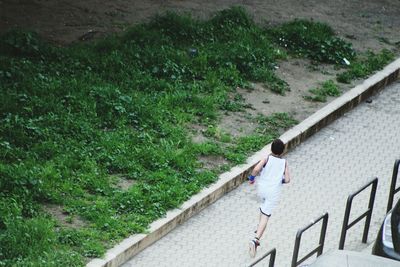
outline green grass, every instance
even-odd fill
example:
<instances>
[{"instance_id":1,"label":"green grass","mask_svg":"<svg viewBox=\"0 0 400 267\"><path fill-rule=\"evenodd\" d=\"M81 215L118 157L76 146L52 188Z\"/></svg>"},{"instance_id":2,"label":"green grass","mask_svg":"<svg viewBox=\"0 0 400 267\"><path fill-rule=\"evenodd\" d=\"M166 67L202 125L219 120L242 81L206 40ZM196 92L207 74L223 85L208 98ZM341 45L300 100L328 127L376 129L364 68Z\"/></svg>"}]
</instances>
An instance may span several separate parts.
<instances>
[{"instance_id":1,"label":"green grass","mask_svg":"<svg viewBox=\"0 0 400 267\"><path fill-rule=\"evenodd\" d=\"M322 83L320 87L314 88L309 90L310 95L304 96L305 99L318 102L326 102L328 96L339 96L341 93L340 89L339 89L337 84L335 84L335 82L331 80L328 80L323 83Z\"/></svg>"},{"instance_id":2,"label":"green grass","mask_svg":"<svg viewBox=\"0 0 400 267\"><path fill-rule=\"evenodd\" d=\"M364 78L376 71L381 69L394 59L394 54L390 51L384 48L382 51L376 54L370 50L363 55L357 57L355 61L351 62L347 70L337 75L337 81L343 83L351 83L352 80L357 79Z\"/></svg>"},{"instance_id":3,"label":"green grass","mask_svg":"<svg viewBox=\"0 0 400 267\"><path fill-rule=\"evenodd\" d=\"M270 29L269 31L276 42L293 54L300 57L305 57L315 61L323 63L342 64L344 63L344 59L350 60L354 58L356 54L351 44L336 36L334 31L331 27L324 23L297 19L296 20L283 24L276 28Z\"/></svg>"},{"instance_id":4,"label":"green grass","mask_svg":"<svg viewBox=\"0 0 400 267\"><path fill-rule=\"evenodd\" d=\"M258 115L254 120L259 126L254 134L247 136L237 138L232 142L236 145L229 147L224 150L224 155L227 159L236 164L243 163L245 159L249 156L252 151L256 151L262 148L266 144L271 142L281 134L283 129L287 129L291 127L298 122L289 115L290 114L284 113L275 113L269 116Z\"/></svg>"},{"instance_id":5,"label":"green grass","mask_svg":"<svg viewBox=\"0 0 400 267\"><path fill-rule=\"evenodd\" d=\"M68 47L57 47L44 42L34 33L19 31L10 32L1 37L0 46L0 158L0 266L82 266L88 258L101 256L107 248L131 234L144 232L151 222L165 215L168 210L178 206L205 186L215 181L218 173L205 170L199 172L199 155L226 154L234 155L231 164L244 160L245 154L265 144L270 139L234 140L228 134L209 128L208 133L219 142L230 144L229 152L223 151L219 144L192 144L187 129L189 122L215 126L220 110L239 111L246 107L240 95L234 94L234 88L247 86L248 81L268 82L277 89L283 83L273 72L276 62L282 55L261 28L240 8L232 8L218 13L208 21L199 21L188 16L171 13L156 17L149 23L136 26L120 36L111 36L93 43L79 44ZM44 203L59 205L70 222L79 216L86 224L78 228L68 227L48 215L43 208ZM136 181L130 189L122 190L114 186L114 174ZM23 242L29 236L31 242Z\"/></svg>"},{"instance_id":6,"label":"green grass","mask_svg":"<svg viewBox=\"0 0 400 267\"><path fill-rule=\"evenodd\" d=\"M219 141L224 143L228 143L232 141L232 136L231 138L230 134L226 133L217 126L212 125L208 125L207 129L203 132L203 135L207 137L212 138Z\"/></svg>"},{"instance_id":7,"label":"green grass","mask_svg":"<svg viewBox=\"0 0 400 267\"><path fill-rule=\"evenodd\" d=\"M269 116L258 115L256 118L253 118L253 122L259 125L255 132L247 136L235 137L235 138L225 133L215 126L209 125L203 134L209 138L209 142L194 145L194 150L196 154L204 156L205 155L216 155L221 156L228 160L231 164L229 165L243 163L251 153L260 149L266 144L271 142L281 134L283 130L287 129L298 123L288 113L275 113ZM226 144L222 147L219 143L222 142Z\"/></svg>"},{"instance_id":8,"label":"green grass","mask_svg":"<svg viewBox=\"0 0 400 267\"><path fill-rule=\"evenodd\" d=\"M249 81L263 83L274 92L284 94L290 87L273 72L278 61L286 57L285 47L292 53L323 62L338 63L344 55L350 59L353 52L350 45L337 38L328 26L317 23L297 21L277 28L275 32L284 36L284 42L256 24L242 8L234 7L217 13L208 21L197 20L189 16L170 13L155 17L149 23L138 25L118 36L111 36L95 42L62 47L53 46L39 38L34 32L11 31L0 38L0 185L0 266L83 266L88 258L103 256L105 250L131 234L145 232L150 223L166 214L168 210L176 207L214 181L221 170L202 170L198 160L199 156L216 155L223 156L231 165L243 162L251 152L257 150L278 136L282 131L297 122L285 113L256 118L261 127L250 136L235 138L220 130L217 125L221 111L235 112L244 110L247 105L234 89L239 86L246 89ZM42 206L49 203L59 206L69 222L78 217L86 223L76 228L67 226L49 215ZM206 134L211 140L202 144L195 144L191 141L188 128L193 123L207 126ZM115 175L134 181L133 186L125 191L115 186ZM299 37L295 37L297 27L303 27ZM309 33L310 29L318 33L316 39ZM339 46L337 51L332 51L331 46Z\"/></svg>"}]
</instances>

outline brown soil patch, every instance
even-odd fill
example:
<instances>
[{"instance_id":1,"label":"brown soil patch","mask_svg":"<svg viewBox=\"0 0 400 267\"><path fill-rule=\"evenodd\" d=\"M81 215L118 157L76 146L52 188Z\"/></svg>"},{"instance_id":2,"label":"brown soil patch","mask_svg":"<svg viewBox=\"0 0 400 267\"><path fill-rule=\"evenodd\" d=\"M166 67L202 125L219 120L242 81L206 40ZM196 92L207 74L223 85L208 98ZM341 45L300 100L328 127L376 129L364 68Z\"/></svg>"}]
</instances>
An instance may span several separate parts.
<instances>
[{"instance_id":1,"label":"brown soil patch","mask_svg":"<svg viewBox=\"0 0 400 267\"><path fill-rule=\"evenodd\" d=\"M124 179L120 179L119 183L118 181L117 187L124 191L128 190L134 183L135 185L135 181L133 180Z\"/></svg>"},{"instance_id":2,"label":"brown soil patch","mask_svg":"<svg viewBox=\"0 0 400 267\"><path fill-rule=\"evenodd\" d=\"M122 175L115 174L117 175L111 175L111 179L115 187L123 191L127 191L132 186L136 183L136 181L131 179L128 179Z\"/></svg>"},{"instance_id":3,"label":"brown soil patch","mask_svg":"<svg viewBox=\"0 0 400 267\"><path fill-rule=\"evenodd\" d=\"M203 125L193 124L189 125L189 126L191 134L191 138L194 143L203 143L207 141L209 139L202 134L206 131L207 127Z\"/></svg>"},{"instance_id":4,"label":"brown soil patch","mask_svg":"<svg viewBox=\"0 0 400 267\"><path fill-rule=\"evenodd\" d=\"M43 209L55 219L61 225L59 226L63 226L76 229L84 227L87 225L85 221L81 218L78 216L72 216L63 210L62 206L53 204L44 204Z\"/></svg>"},{"instance_id":5,"label":"brown soil patch","mask_svg":"<svg viewBox=\"0 0 400 267\"><path fill-rule=\"evenodd\" d=\"M247 108L245 112L226 112L221 114L221 118L219 123L219 127L221 128L223 132L229 133L233 138L249 135L249 134L253 133L257 126L258 125L251 120L252 114L248 111L255 111ZM238 89L238 93L244 94L239 91L245 91L242 89ZM250 103L252 102L247 102Z\"/></svg>"},{"instance_id":6,"label":"brown soil patch","mask_svg":"<svg viewBox=\"0 0 400 267\"><path fill-rule=\"evenodd\" d=\"M229 163L227 160L220 156L202 156L198 158L199 162L202 164L202 168L205 169L212 170L217 169Z\"/></svg>"},{"instance_id":7,"label":"brown soil patch","mask_svg":"<svg viewBox=\"0 0 400 267\"><path fill-rule=\"evenodd\" d=\"M62 43L70 43L76 41L85 34L92 31L102 35L120 31L130 25L145 21L156 14L168 10L183 12L189 12L195 16L205 18L216 11L227 8L233 5L242 5L252 14L257 22L263 23L276 24L296 18L309 18L328 23L341 35L350 39L357 49L363 50L368 49L376 50L389 46L379 41L377 37L384 37L390 42L400 42L399 28L400 24L398 17L400 13L400 1L370 0L365 1L357 0L350 1L342 0L333 1L327 0L301 0L297 1L291 0L258 0L254 1L234 0L209 1L199 0L184 1L180 0L145 0L141 1L127 0L104 1L98 0L79 1L75 0L0 0L0 32L13 27L18 27L34 29L47 38Z\"/></svg>"}]
</instances>

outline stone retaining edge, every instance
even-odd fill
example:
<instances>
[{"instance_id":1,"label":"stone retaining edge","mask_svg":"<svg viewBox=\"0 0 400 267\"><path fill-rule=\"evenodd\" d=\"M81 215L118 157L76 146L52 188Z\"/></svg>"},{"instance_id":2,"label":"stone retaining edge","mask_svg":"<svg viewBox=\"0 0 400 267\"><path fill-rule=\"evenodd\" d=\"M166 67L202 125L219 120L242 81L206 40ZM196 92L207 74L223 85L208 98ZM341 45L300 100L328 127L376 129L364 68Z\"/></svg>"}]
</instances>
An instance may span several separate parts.
<instances>
[{"instance_id":1,"label":"stone retaining edge","mask_svg":"<svg viewBox=\"0 0 400 267\"><path fill-rule=\"evenodd\" d=\"M192 197L187 201L183 203L181 207L167 212L167 216L152 223L147 234L137 234L127 238L111 249L107 251L103 259L94 259L85 266L90 267L115 267L119 266L127 261L132 257L164 236L169 232L196 214L245 181L249 173L262 156L270 153L270 143L247 159L246 163L232 168L229 172L222 173L216 182ZM400 77L400 57L382 70L325 106L297 125L285 132L280 138L287 144L286 148L286 152L292 149L301 143L309 137L365 100L377 93Z\"/></svg>"}]
</instances>

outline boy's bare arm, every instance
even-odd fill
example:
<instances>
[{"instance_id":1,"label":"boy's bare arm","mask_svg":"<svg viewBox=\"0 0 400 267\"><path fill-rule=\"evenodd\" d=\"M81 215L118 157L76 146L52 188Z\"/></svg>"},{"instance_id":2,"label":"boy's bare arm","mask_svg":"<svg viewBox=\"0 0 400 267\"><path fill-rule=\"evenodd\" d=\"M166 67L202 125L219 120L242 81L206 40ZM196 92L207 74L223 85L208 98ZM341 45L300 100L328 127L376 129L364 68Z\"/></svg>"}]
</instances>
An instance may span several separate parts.
<instances>
[{"instance_id":1,"label":"boy's bare arm","mask_svg":"<svg viewBox=\"0 0 400 267\"><path fill-rule=\"evenodd\" d=\"M251 175L256 176L259 174L267 160L266 159L262 159L262 161L261 159L257 165L256 165L251 173Z\"/></svg>"},{"instance_id":2,"label":"boy's bare arm","mask_svg":"<svg viewBox=\"0 0 400 267\"><path fill-rule=\"evenodd\" d=\"M284 175L284 183L290 183L291 178L290 175L287 161L286 160Z\"/></svg>"}]
</instances>

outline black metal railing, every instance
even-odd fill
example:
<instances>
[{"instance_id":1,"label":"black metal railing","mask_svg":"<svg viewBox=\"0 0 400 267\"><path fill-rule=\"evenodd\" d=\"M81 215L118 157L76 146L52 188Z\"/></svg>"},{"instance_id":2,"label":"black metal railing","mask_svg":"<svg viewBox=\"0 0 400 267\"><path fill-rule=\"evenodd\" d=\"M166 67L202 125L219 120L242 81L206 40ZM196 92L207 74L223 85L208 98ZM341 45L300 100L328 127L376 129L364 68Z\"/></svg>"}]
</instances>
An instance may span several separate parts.
<instances>
[{"instance_id":1,"label":"black metal railing","mask_svg":"<svg viewBox=\"0 0 400 267\"><path fill-rule=\"evenodd\" d=\"M387 212L389 212L392 208L394 196L396 193L400 191L400 186L397 188L395 188L396 186L398 174L399 167L400 163L400 159L397 159L394 164L392 177L390 189L389 194L387 209Z\"/></svg>"},{"instance_id":2,"label":"black metal railing","mask_svg":"<svg viewBox=\"0 0 400 267\"><path fill-rule=\"evenodd\" d=\"M366 217L365 223L362 240L363 244L367 242L368 233L372 214L375 197L378 182L378 178L374 178L360 189L353 193L348 196L342 227L341 235L339 243L339 248L341 251L344 247L346 235L348 230L360 221L365 217ZM349 224L349 220L351 209L353 198L371 185L372 185L371 190L368 208L366 212L365 212L352 222Z\"/></svg>"},{"instance_id":3,"label":"black metal railing","mask_svg":"<svg viewBox=\"0 0 400 267\"><path fill-rule=\"evenodd\" d=\"M265 258L270 255L269 265L267 266L272 267L274 267L276 254L276 248L274 248L266 253L261 257L252 263L249 267L253 267Z\"/></svg>"},{"instance_id":4,"label":"black metal railing","mask_svg":"<svg viewBox=\"0 0 400 267\"><path fill-rule=\"evenodd\" d=\"M325 214L319 217L314 221L313 221L308 225L297 232L295 243L292 260L292 267L296 267L314 254L317 253L317 257L321 255L322 254L324 245L327 226L328 220L328 213L326 212ZM298 257L301 239L302 234L308 229L310 228L321 220L323 220L321 228L319 243L319 245L309 253L305 256L302 259L298 260Z\"/></svg>"}]
</instances>

